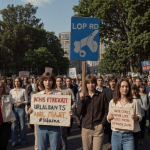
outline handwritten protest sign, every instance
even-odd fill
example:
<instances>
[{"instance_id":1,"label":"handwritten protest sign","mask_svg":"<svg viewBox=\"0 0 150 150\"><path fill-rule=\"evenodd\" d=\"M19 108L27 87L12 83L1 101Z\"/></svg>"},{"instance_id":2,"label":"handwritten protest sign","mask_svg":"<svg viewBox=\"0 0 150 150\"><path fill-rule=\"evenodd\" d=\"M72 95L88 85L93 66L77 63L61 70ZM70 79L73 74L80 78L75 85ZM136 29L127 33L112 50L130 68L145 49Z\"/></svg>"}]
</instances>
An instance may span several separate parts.
<instances>
[{"instance_id":1,"label":"handwritten protest sign","mask_svg":"<svg viewBox=\"0 0 150 150\"><path fill-rule=\"evenodd\" d=\"M29 71L19 71L19 77L23 78L28 77L29 79Z\"/></svg>"},{"instance_id":2,"label":"handwritten protest sign","mask_svg":"<svg viewBox=\"0 0 150 150\"><path fill-rule=\"evenodd\" d=\"M112 115L113 113L114 118L111 122L111 127L121 129L129 130L133 130L134 128L134 121L131 117L132 114L134 114L134 109L132 108L125 108L113 107L112 110L113 110Z\"/></svg>"},{"instance_id":3,"label":"handwritten protest sign","mask_svg":"<svg viewBox=\"0 0 150 150\"><path fill-rule=\"evenodd\" d=\"M69 68L69 74L70 78L76 78L76 68Z\"/></svg>"},{"instance_id":4,"label":"handwritten protest sign","mask_svg":"<svg viewBox=\"0 0 150 150\"><path fill-rule=\"evenodd\" d=\"M53 73L52 72L53 68L47 67L45 67L45 72Z\"/></svg>"},{"instance_id":5,"label":"handwritten protest sign","mask_svg":"<svg viewBox=\"0 0 150 150\"><path fill-rule=\"evenodd\" d=\"M69 111L71 108L71 96L69 95L55 95L37 94L33 94L31 98L31 108L33 109L33 113L30 116L30 123L33 124L44 125L61 126L70 126L70 118Z\"/></svg>"}]
</instances>

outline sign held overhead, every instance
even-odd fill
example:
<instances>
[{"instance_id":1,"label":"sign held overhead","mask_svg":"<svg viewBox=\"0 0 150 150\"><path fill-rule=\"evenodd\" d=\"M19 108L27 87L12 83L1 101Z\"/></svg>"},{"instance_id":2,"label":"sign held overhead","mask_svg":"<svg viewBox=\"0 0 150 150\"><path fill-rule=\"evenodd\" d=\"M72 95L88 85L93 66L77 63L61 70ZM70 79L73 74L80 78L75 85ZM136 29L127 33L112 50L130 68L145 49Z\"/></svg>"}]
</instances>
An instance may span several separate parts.
<instances>
[{"instance_id":1,"label":"sign held overhead","mask_svg":"<svg viewBox=\"0 0 150 150\"><path fill-rule=\"evenodd\" d=\"M96 61L98 60L99 42L100 23L100 19L99 18L95 18L79 17L72 17L71 20L71 51L70 58L73 60L85 60Z\"/></svg>"},{"instance_id":2,"label":"sign held overhead","mask_svg":"<svg viewBox=\"0 0 150 150\"><path fill-rule=\"evenodd\" d=\"M150 71L150 61L148 60L149 61L145 61L141 62L142 66L142 70L145 71Z\"/></svg>"}]
</instances>

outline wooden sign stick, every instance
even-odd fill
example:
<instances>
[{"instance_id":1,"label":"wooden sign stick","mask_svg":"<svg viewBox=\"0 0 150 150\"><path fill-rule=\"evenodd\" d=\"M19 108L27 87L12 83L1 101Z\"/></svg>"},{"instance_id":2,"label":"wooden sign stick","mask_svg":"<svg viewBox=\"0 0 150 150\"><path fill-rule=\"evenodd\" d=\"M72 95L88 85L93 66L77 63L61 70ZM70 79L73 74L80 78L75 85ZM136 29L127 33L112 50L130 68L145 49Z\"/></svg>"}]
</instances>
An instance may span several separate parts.
<instances>
[{"instance_id":1,"label":"wooden sign stick","mask_svg":"<svg viewBox=\"0 0 150 150\"><path fill-rule=\"evenodd\" d=\"M82 91L86 92L85 91L85 61L83 59L82 64Z\"/></svg>"}]
</instances>

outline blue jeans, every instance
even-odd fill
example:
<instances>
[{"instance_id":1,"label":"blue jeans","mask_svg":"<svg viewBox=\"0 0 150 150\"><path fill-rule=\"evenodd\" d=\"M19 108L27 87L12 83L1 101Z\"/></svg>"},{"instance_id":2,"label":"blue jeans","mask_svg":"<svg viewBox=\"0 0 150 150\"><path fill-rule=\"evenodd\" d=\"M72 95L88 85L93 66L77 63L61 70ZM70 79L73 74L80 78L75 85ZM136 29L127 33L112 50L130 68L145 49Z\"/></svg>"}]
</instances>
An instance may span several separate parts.
<instances>
[{"instance_id":1,"label":"blue jeans","mask_svg":"<svg viewBox=\"0 0 150 150\"><path fill-rule=\"evenodd\" d=\"M16 121L12 123L12 142L13 144L17 144L18 142L18 120L20 123L20 127L21 133L20 131L21 137L20 135L21 139L22 140L20 140L22 144L25 143L27 143L27 134L25 126L25 106L23 105L22 104L19 108L15 107L14 108L14 112L16 119Z\"/></svg>"},{"instance_id":2,"label":"blue jeans","mask_svg":"<svg viewBox=\"0 0 150 150\"><path fill-rule=\"evenodd\" d=\"M38 148L40 150L47 150L48 140L49 137L50 146L51 150L59 150L60 146L61 135L60 131L60 127L58 126L52 126L38 125L37 128L37 132Z\"/></svg>"},{"instance_id":3,"label":"blue jeans","mask_svg":"<svg viewBox=\"0 0 150 150\"><path fill-rule=\"evenodd\" d=\"M121 149L126 150L135 150L134 143L134 139L133 132L124 132L126 133L117 132L113 131L112 134L111 142L112 146L112 150L123 150Z\"/></svg>"}]
</instances>

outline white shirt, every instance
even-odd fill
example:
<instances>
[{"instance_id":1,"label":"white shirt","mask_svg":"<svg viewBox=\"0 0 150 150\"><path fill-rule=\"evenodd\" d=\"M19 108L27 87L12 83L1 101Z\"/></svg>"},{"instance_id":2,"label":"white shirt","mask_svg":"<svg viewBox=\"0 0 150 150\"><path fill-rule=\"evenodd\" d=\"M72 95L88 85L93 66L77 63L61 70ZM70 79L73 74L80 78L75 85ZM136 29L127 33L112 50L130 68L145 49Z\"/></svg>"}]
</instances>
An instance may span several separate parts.
<instances>
[{"instance_id":1,"label":"white shirt","mask_svg":"<svg viewBox=\"0 0 150 150\"><path fill-rule=\"evenodd\" d=\"M14 89L10 90L9 96L10 94L10 96L15 102L16 103L24 102L26 105L28 102L28 95L26 90L22 88L19 89L17 94L15 87Z\"/></svg>"},{"instance_id":2,"label":"white shirt","mask_svg":"<svg viewBox=\"0 0 150 150\"><path fill-rule=\"evenodd\" d=\"M98 86L96 86L96 90L100 92L104 91L103 90L103 85L101 89L98 88Z\"/></svg>"},{"instance_id":3,"label":"white shirt","mask_svg":"<svg viewBox=\"0 0 150 150\"><path fill-rule=\"evenodd\" d=\"M32 87L32 91L35 92L36 83L34 84L33 82Z\"/></svg>"}]
</instances>

